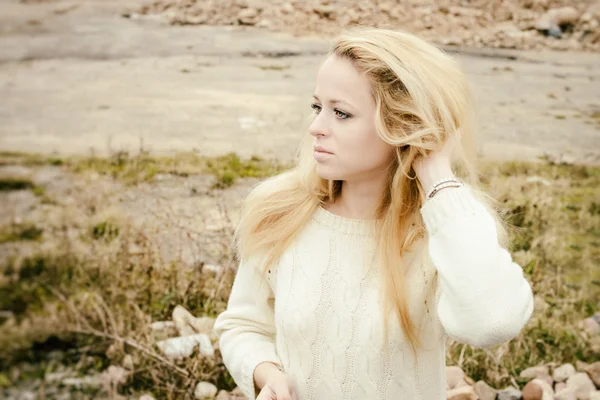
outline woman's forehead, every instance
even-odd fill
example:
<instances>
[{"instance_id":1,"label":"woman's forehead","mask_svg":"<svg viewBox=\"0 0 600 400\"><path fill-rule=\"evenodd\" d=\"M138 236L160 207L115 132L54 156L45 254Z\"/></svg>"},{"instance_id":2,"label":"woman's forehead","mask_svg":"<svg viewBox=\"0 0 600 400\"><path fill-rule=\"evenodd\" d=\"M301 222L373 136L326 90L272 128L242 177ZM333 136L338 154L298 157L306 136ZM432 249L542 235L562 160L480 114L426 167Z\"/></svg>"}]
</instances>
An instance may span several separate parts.
<instances>
[{"instance_id":1,"label":"woman's forehead","mask_svg":"<svg viewBox=\"0 0 600 400\"><path fill-rule=\"evenodd\" d=\"M315 95L322 101L328 101L332 99L342 100L354 104L361 103L370 98L371 90L371 86L367 76L356 68L350 60L333 55L326 59L321 67L317 76Z\"/></svg>"}]
</instances>

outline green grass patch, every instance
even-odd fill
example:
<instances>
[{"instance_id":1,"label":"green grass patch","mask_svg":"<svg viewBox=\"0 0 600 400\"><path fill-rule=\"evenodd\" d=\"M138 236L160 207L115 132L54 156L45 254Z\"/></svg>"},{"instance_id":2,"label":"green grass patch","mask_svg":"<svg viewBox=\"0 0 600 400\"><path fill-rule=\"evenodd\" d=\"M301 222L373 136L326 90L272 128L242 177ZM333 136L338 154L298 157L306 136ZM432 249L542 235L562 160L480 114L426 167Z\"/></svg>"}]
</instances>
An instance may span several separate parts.
<instances>
[{"instance_id":1,"label":"green grass patch","mask_svg":"<svg viewBox=\"0 0 600 400\"><path fill-rule=\"evenodd\" d=\"M30 180L26 179L11 177L4 177L0 179L0 191L8 191L25 190L33 188L34 184Z\"/></svg>"},{"instance_id":2,"label":"green grass patch","mask_svg":"<svg viewBox=\"0 0 600 400\"><path fill-rule=\"evenodd\" d=\"M8 226L0 229L0 243L14 242L21 241L36 241L40 239L44 230L35 225L31 224L12 224Z\"/></svg>"}]
</instances>

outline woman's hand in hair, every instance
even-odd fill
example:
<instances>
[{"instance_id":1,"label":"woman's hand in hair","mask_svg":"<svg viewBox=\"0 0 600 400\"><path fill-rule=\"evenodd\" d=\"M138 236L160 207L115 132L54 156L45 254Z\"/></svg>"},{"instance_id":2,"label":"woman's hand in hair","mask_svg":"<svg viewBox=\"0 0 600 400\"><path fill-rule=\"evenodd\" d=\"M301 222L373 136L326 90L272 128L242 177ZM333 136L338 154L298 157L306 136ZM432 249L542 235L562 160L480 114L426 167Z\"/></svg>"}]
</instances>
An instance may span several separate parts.
<instances>
[{"instance_id":1,"label":"woman's hand in hair","mask_svg":"<svg viewBox=\"0 0 600 400\"><path fill-rule=\"evenodd\" d=\"M460 145L460 141L461 135L459 130L456 134L451 136L437 149L432 151L426 156L420 157L415 160L413 164L413 168L422 187L426 191L438 180L454 176L451 168L453 156Z\"/></svg>"}]
</instances>

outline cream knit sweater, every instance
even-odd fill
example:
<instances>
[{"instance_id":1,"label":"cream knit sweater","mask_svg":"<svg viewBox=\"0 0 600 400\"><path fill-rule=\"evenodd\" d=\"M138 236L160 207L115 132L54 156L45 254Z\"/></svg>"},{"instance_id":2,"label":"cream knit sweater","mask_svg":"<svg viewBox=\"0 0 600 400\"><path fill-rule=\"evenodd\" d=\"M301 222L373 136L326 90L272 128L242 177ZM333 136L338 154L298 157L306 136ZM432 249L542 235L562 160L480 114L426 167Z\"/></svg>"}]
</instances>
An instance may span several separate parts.
<instances>
[{"instance_id":1,"label":"cream knit sweater","mask_svg":"<svg viewBox=\"0 0 600 400\"><path fill-rule=\"evenodd\" d=\"M380 275L374 248L373 221L354 220L340 217L320 208L268 275L267 280L262 279L260 260L254 259L239 267L227 308L217 319L215 328L220 337L220 347L224 362L238 386L249 398L254 399L253 371L259 363L267 361L279 364L292 379L300 400L366 400L377 399L410 400L445 400L445 337L479 347L485 347L506 342L517 335L531 316L533 309L532 291L519 265L513 262L509 253L499 245L494 220L467 188L443 190L420 209L429 237L408 256L407 288L411 314L424 345L415 358L394 316L387 316L390 330L385 344Z\"/></svg>"}]
</instances>

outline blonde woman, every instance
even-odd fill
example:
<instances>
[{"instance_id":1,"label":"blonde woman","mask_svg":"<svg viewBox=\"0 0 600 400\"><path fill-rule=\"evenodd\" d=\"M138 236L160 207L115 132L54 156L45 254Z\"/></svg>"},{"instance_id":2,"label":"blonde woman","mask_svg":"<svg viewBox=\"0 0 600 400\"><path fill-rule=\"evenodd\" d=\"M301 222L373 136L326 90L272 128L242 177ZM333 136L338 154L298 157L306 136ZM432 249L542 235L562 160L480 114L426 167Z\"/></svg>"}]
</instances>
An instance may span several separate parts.
<instances>
[{"instance_id":1,"label":"blonde woman","mask_svg":"<svg viewBox=\"0 0 600 400\"><path fill-rule=\"evenodd\" d=\"M480 347L504 343L517 335L533 313L532 289L504 246L504 229L485 196L478 192L473 150L473 98L464 76L453 59L434 46L410 34L380 29L359 29L340 35L318 73L312 107L316 114L302 147L297 167L260 184L248 195L236 235L240 263L226 311L220 315L215 325L224 362L240 389L250 398L262 400L347 400L352 399L445 400L445 338Z\"/></svg>"}]
</instances>

